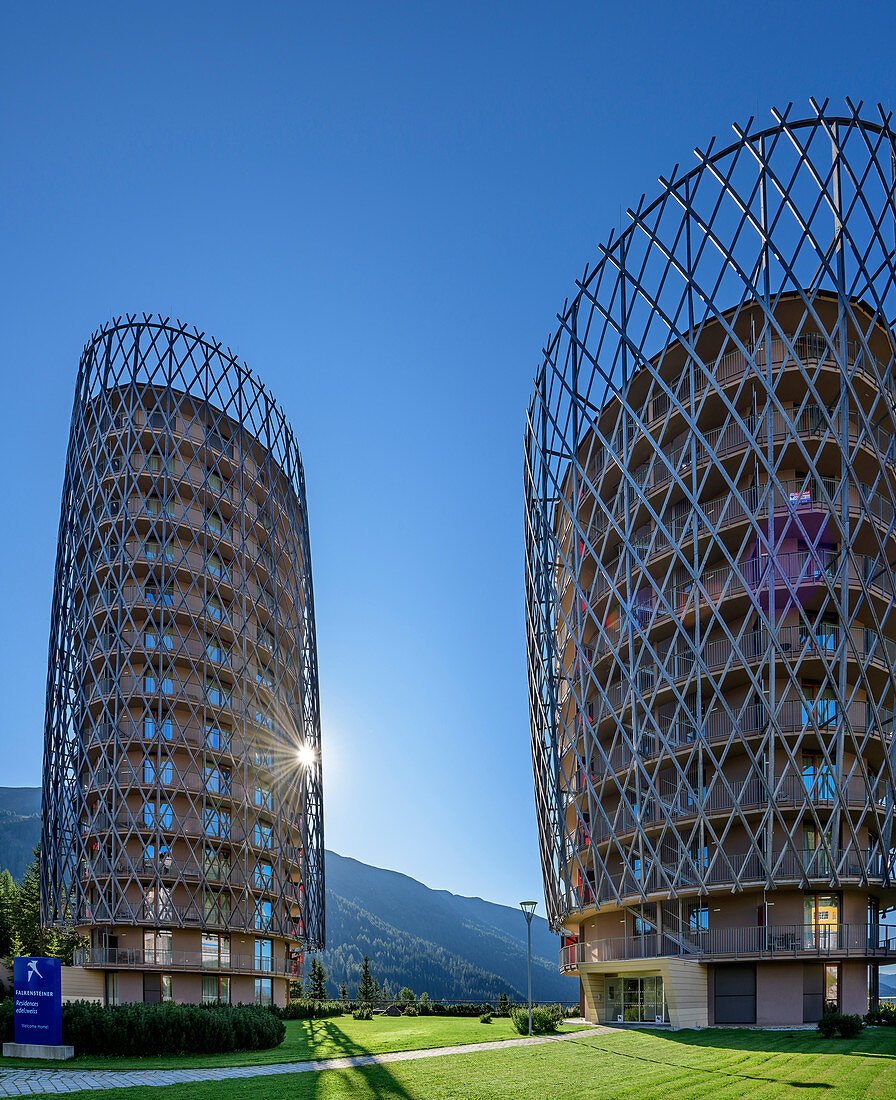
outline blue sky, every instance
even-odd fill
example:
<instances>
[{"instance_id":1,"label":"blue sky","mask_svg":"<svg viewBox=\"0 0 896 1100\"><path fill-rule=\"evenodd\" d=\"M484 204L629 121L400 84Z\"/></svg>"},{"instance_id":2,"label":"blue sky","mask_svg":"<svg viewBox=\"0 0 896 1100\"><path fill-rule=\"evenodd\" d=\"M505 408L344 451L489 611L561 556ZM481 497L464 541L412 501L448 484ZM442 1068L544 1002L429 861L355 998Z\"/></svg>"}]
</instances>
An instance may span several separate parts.
<instances>
[{"instance_id":1,"label":"blue sky","mask_svg":"<svg viewBox=\"0 0 896 1100\"><path fill-rule=\"evenodd\" d=\"M177 316L230 345L259 373L286 409L302 447L308 485L321 671L327 845L344 854L411 874L430 885L509 903L541 893L529 758L524 632L521 474L524 413L542 345L576 277L629 205L715 134L727 142L731 125L793 99L808 114L808 97L891 102L896 8L888 4L760 3L412 4L21 5L6 9L0 51L3 156L0 160L0 367L4 504L0 786L40 783L48 618L65 449L78 353L93 329L116 313L147 310Z\"/></svg>"}]
</instances>

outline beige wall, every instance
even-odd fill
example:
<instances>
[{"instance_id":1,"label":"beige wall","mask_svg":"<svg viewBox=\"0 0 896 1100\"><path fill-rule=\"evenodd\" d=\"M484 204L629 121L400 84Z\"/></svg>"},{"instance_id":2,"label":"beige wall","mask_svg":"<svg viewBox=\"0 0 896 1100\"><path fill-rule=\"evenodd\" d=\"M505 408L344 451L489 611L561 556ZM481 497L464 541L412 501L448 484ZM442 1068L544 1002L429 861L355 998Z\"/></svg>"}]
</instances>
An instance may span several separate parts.
<instances>
[{"instance_id":1,"label":"beige wall","mask_svg":"<svg viewBox=\"0 0 896 1100\"><path fill-rule=\"evenodd\" d=\"M658 975L662 977L671 1027L704 1027L708 1025L707 967L697 961L665 958L655 960L653 966L641 960L629 960L600 965L592 964L579 967L584 998L585 1018L592 1022L605 1020L604 981L607 974L641 976Z\"/></svg>"},{"instance_id":2,"label":"beige wall","mask_svg":"<svg viewBox=\"0 0 896 1100\"><path fill-rule=\"evenodd\" d=\"M61 970L62 982L62 1001L86 1000L103 1003L105 998L104 972L77 967L62 966Z\"/></svg>"}]
</instances>

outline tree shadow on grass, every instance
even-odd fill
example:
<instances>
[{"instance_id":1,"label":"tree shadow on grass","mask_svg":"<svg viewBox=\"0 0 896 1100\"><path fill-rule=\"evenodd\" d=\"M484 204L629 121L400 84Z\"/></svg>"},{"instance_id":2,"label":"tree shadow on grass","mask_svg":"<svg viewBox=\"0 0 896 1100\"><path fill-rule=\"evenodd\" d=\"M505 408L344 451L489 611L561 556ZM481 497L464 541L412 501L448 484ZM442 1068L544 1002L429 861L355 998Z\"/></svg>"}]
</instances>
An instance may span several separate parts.
<instances>
[{"instance_id":1,"label":"tree shadow on grass","mask_svg":"<svg viewBox=\"0 0 896 1100\"><path fill-rule=\"evenodd\" d=\"M327 1069L314 1074L315 1089L313 1095L332 1096L337 1093L333 1083L341 1085L340 1095L356 1097L360 1100L422 1100L419 1094L411 1094L396 1079L390 1071L388 1064L371 1063L367 1066ZM326 1040L337 1052L320 1061L336 1058L370 1058L375 1056L373 1052L325 1019L314 1021L317 1026L312 1036L317 1041Z\"/></svg>"}]
</instances>

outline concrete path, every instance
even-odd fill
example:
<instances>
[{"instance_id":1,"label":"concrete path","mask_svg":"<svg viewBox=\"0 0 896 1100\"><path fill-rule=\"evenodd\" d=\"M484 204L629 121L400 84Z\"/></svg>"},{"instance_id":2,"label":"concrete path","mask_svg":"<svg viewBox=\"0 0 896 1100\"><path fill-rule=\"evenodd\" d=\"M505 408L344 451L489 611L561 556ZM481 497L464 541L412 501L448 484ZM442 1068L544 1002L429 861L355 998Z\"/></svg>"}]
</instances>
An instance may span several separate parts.
<instances>
[{"instance_id":1,"label":"concrete path","mask_svg":"<svg viewBox=\"0 0 896 1100\"><path fill-rule=\"evenodd\" d=\"M171 1085L311 1072L332 1069L348 1069L388 1063L560 1042L573 1038L613 1033L613 1029L599 1026L585 1030L561 1034L481 1043L312 1061L262 1065L174 1070L64 1070L37 1068L0 1068L0 1097L12 1097L129 1087L158 1087Z\"/></svg>"}]
</instances>

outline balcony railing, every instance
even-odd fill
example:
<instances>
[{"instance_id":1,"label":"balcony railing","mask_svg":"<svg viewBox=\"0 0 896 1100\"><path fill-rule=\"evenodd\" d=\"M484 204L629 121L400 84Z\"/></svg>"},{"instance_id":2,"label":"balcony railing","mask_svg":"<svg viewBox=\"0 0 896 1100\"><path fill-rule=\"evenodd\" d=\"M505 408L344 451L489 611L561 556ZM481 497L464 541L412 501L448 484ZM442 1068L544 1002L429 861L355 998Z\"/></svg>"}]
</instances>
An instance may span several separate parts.
<instances>
[{"instance_id":1,"label":"balcony railing","mask_svg":"<svg viewBox=\"0 0 896 1100\"><path fill-rule=\"evenodd\" d=\"M259 958L244 954L217 955L213 956L199 952L157 949L153 950L81 948L75 951L73 962L75 966L92 967L122 967L140 969L157 969L165 971L189 970L196 971L204 970L237 973L288 975L296 972L296 965L290 960Z\"/></svg>"},{"instance_id":2,"label":"balcony railing","mask_svg":"<svg viewBox=\"0 0 896 1100\"><path fill-rule=\"evenodd\" d=\"M757 776L730 782L727 787L717 779L708 790L697 791L665 781L658 783L658 797L642 791L639 806L625 805L607 808L607 820L595 820L591 828L579 826L574 841L579 849L590 843L599 843L634 829L663 824L667 821L729 812L736 808L743 811L764 809L772 799L779 809L801 809L808 806L832 807L841 796L849 806L864 808L871 801L876 801L883 809L885 805L886 777L882 777L880 798L869 796L864 781L856 777L838 784L833 775L819 775L812 786L808 786L802 776L789 774L769 782ZM587 786L582 778L576 784L581 790Z\"/></svg>"},{"instance_id":3,"label":"balcony railing","mask_svg":"<svg viewBox=\"0 0 896 1100\"><path fill-rule=\"evenodd\" d=\"M780 958L825 957L896 958L896 926L869 926L862 924L832 924L821 926L790 925L741 927L685 931L679 934L655 931L641 935L580 942L561 948L560 964L561 970L573 970L580 964L599 963L620 960L665 957L757 957Z\"/></svg>"},{"instance_id":4,"label":"balcony railing","mask_svg":"<svg viewBox=\"0 0 896 1100\"><path fill-rule=\"evenodd\" d=\"M757 852L729 853L720 848L708 853L705 860L684 850L674 861L667 857L649 864L637 875L628 870L611 870L596 883L584 882L567 890L565 900L567 912L592 908L599 904L666 893L673 889L677 892L701 892L712 887L733 884L761 884L769 880L803 882L814 880L827 884L844 880L879 881L888 878L892 870L878 849L856 849L851 847L830 855L819 848L808 851L781 849L761 857Z\"/></svg>"}]
</instances>

